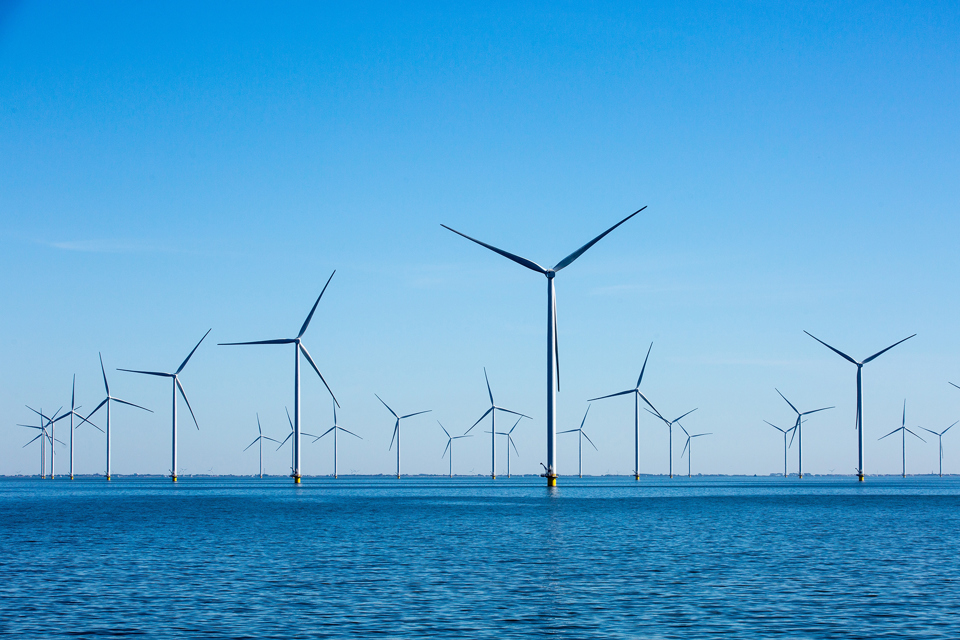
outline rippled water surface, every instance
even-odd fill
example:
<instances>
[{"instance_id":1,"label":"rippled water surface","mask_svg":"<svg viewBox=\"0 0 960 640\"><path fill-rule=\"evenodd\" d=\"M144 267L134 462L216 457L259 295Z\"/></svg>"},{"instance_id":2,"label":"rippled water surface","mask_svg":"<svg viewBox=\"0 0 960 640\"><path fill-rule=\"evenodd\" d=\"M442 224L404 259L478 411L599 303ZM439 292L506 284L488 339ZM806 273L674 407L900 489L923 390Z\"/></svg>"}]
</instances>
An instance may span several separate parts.
<instances>
[{"instance_id":1,"label":"rippled water surface","mask_svg":"<svg viewBox=\"0 0 960 640\"><path fill-rule=\"evenodd\" d=\"M185 479L176 485L160 479L76 480L0 479L0 636L29 637L141 635L149 637L450 637L783 638L960 638L960 478L872 478L860 485L852 478L803 478L562 479L559 490L546 490L540 478L486 479L408 478L308 479L298 488L287 479Z\"/></svg>"}]
</instances>

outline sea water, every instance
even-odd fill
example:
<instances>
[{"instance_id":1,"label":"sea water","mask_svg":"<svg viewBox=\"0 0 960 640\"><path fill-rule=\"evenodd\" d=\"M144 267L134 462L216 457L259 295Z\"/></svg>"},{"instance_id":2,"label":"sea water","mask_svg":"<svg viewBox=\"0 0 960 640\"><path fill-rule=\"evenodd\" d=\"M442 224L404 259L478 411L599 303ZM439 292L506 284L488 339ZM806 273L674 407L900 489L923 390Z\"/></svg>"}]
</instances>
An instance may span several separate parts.
<instances>
[{"instance_id":1,"label":"sea water","mask_svg":"<svg viewBox=\"0 0 960 640\"><path fill-rule=\"evenodd\" d=\"M587 638L960 638L960 478L887 478L731 478L561 478L557 490L547 489L542 478L339 478L307 478L297 487L287 478L183 478L175 484L163 479L0 479L0 635L11 637L291 638L404 637L512 638L545 636Z\"/></svg>"}]
</instances>

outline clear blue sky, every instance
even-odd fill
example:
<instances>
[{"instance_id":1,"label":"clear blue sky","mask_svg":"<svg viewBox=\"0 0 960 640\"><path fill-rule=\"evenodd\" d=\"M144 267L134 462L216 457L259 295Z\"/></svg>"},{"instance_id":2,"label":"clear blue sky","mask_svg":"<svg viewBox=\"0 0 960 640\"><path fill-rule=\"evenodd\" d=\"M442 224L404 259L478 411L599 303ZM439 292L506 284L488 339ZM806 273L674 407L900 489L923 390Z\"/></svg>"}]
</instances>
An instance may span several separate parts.
<instances>
[{"instance_id":1,"label":"clear blue sky","mask_svg":"<svg viewBox=\"0 0 960 640\"><path fill-rule=\"evenodd\" d=\"M452 4L409 7L386 4L0 3L0 363L0 473L36 473L38 453L15 423L32 419L24 403L52 409L67 403L74 372L79 400L89 410L103 395L96 352L102 351L114 393L158 412L115 411L114 471L165 474L169 467L169 388L166 382L112 371L117 367L171 370L210 326L214 330L181 377L202 429L181 421L181 461L185 472L251 473L257 455L240 451L256 434L255 411L273 437L287 434L284 405L292 406L292 348L214 346L218 342L293 337L333 268L338 271L304 338L341 402L340 422L366 439L342 442L341 471L392 472L391 419L374 392L403 412L434 409L410 422L404 436L404 471L442 473L444 439L435 419L461 433L487 408L482 367L487 366L498 402L534 417L519 429L517 471L535 473L544 457L545 293L543 279L440 228L441 222L543 264L552 264L640 205L650 208L597 245L557 278L562 378L560 429L577 427L589 397L632 387L650 341L655 341L643 388L662 413L676 415L699 406L685 426L715 434L696 443L694 472L764 474L781 469L781 440L762 420L788 425L792 415L773 387L802 407L838 406L811 419L803 435L806 472L854 472L854 368L801 333L804 328L860 359L913 332L917 337L864 368L867 473L899 471L900 443L875 439L897 426L905 397L908 423L941 429L960 417L960 378L957 289L960 186L960 7L955 3L798 3ZM594 404L586 428L601 450L584 453L586 473L629 473L632 468L632 401L620 399ZM666 472L667 430L646 414L642 420L641 472ZM315 376L304 369L304 428L316 434L331 422L329 399ZM458 442L457 472L488 472L489 443L481 437ZM103 472L103 435L78 431L77 471ZM329 442L305 445L304 473L328 473L332 464ZM936 468L936 445L908 442L908 472ZM946 437L946 470L960 473L960 432ZM562 437L560 474L576 470L575 438ZM287 473L289 454L265 455L268 472Z\"/></svg>"}]
</instances>

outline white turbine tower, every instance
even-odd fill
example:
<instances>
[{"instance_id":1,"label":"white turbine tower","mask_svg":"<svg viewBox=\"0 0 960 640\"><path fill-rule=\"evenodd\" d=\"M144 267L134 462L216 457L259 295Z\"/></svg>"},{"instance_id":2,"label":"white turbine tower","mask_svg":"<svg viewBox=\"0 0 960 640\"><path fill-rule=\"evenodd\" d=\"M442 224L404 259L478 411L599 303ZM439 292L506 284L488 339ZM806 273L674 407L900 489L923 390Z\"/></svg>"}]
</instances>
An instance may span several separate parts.
<instances>
[{"instance_id":1,"label":"white turbine tower","mask_svg":"<svg viewBox=\"0 0 960 640\"><path fill-rule=\"evenodd\" d=\"M670 422L658 413L655 413L646 409L650 413L654 415L664 422L668 428L669 444L669 477L673 478L672 467L672 425L677 424L682 427L679 423L680 420L698 409L691 410Z\"/></svg>"},{"instance_id":2,"label":"white turbine tower","mask_svg":"<svg viewBox=\"0 0 960 640\"><path fill-rule=\"evenodd\" d=\"M680 458L687 452L689 447L688 460L688 478L691 477L692 439L698 437L712 435L712 433L689 434L682 425L679 425L687 436L686 444Z\"/></svg>"},{"instance_id":3,"label":"white turbine tower","mask_svg":"<svg viewBox=\"0 0 960 640\"><path fill-rule=\"evenodd\" d=\"M878 439L881 440L900 431L902 435L902 477L905 478L905 437L906 433L909 433L923 442L927 442L924 439L905 426L905 399L904 402L903 409L902 426L894 430Z\"/></svg>"},{"instance_id":4,"label":"white turbine tower","mask_svg":"<svg viewBox=\"0 0 960 640\"><path fill-rule=\"evenodd\" d=\"M85 420L89 420L100 408L106 406L106 465L105 476L108 481L112 479L111 472L111 402L115 402L144 410L153 413L152 411L143 407L112 396L111 395L102 359L102 355L98 354L100 358L101 370L105 387L106 397L97 407L86 416Z\"/></svg>"},{"instance_id":5,"label":"white turbine tower","mask_svg":"<svg viewBox=\"0 0 960 640\"><path fill-rule=\"evenodd\" d=\"M506 451L507 469L507 477L511 478L510 453L511 445L519 458L519 454L512 436L513 432L523 418L521 415L517 420L511 429L505 432L497 432L497 435L505 436L507 441Z\"/></svg>"},{"instance_id":6,"label":"white turbine tower","mask_svg":"<svg viewBox=\"0 0 960 640\"><path fill-rule=\"evenodd\" d=\"M590 406L589 404L579 428L559 432L562 433L578 433L578 450L579 472L579 476L582 480L582 444L583 438L586 438L589 443L597 450L598 450L596 446L584 432L584 426L587 415L589 411Z\"/></svg>"},{"instance_id":7,"label":"white turbine tower","mask_svg":"<svg viewBox=\"0 0 960 640\"><path fill-rule=\"evenodd\" d=\"M55 422L62 407L55 412L52 417L45 416L42 412L27 406L27 408L36 413L41 420L41 431L48 437L41 441L41 456L42 460L41 467L41 480L46 478L43 460L45 457L45 444L46 440L50 440L51 446L50 467L51 471L50 476L52 480L55 476L55 449L53 442L55 435ZM36 428L29 425L18 425L23 427ZM49 433L46 429L49 428Z\"/></svg>"},{"instance_id":8,"label":"white turbine tower","mask_svg":"<svg viewBox=\"0 0 960 640\"><path fill-rule=\"evenodd\" d=\"M178 478L177 469L178 440L177 425L177 395L178 391L183 398L199 431L199 426L178 376L206 337L211 332L208 330L174 373L119 369L120 371L153 376L170 378L172 382L172 450L171 477L173 482L177 482Z\"/></svg>"},{"instance_id":9,"label":"white turbine tower","mask_svg":"<svg viewBox=\"0 0 960 640\"><path fill-rule=\"evenodd\" d=\"M338 431L342 431L359 439L363 439L360 436L350 431L339 426L337 422L336 403L334 403L333 410L334 422L333 426L314 440L314 442L318 441L319 439L332 432L334 435L334 470L333 477L338 479Z\"/></svg>"},{"instance_id":10,"label":"white turbine tower","mask_svg":"<svg viewBox=\"0 0 960 640\"><path fill-rule=\"evenodd\" d=\"M764 420L765 423L774 428L783 434L784 446L784 478L788 478L787 467L787 450L788 446L787 441L787 435L793 431L794 431L795 427L785 430L779 427L768 421Z\"/></svg>"},{"instance_id":11,"label":"white turbine tower","mask_svg":"<svg viewBox=\"0 0 960 640\"><path fill-rule=\"evenodd\" d=\"M400 416L395 412L376 394L375 395L380 401L396 419L395 426L391 440L390 446L387 450L391 450L395 439L396 440L397 448L396 457L397 455L397 478L400 479L400 424L401 420L432 411L433 410L427 410Z\"/></svg>"},{"instance_id":12,"label":"white turbine tower","mask_svg":"<svg viewBox=\"0 0 960 640\"><path fill-rule=\"evenodd\" d=\"M442 458L446 456L448 449L450 453L449 462L449 477L453 478L452 469L452 463L453 449L452 445L454 440L472 437L472 436L466 434L459 436L452 436L438 420L438 424L447 436L448 440L447 444L441 457Z\"/></svg>"},{"instance_id":13,"label":"white turbine tower","mask_svg":"<svg viewBox=\"0 0 960 640\"><path fill-rule=\"evenodd\" d=\"M504 257L533 271L543 274L547 279L547 390L546 413L547 418L546 451L547 463L544 465L548 486L555 486L558 475L556 453L556 394L559 389L559 369L557 327L557 318L554 279L557 273L571 264L602 238L646 208L645 206L619 222L559 262L551 269L544 268L532 261L510 253L475 239L444 225L441 226ZM556 378L556 387L553 385Z\"/></svg>"},{"instance_id":14,"label":"white turbine tower","mask_svg":"<svg viewBox=\"0 0 960 640\"><path fill-rule=\"evenodd\" d=\"M639 470L640 465L639 446L639 400L642 399L653 411L656 416L663 419L659 413L645 396L639 389L642 380L653 343L651 343L647 353L635 388L620 392L588 400L588 402L620 396L629 394L634 396L635 404L635 467L634 471L635 479L638 481L640 477Z\"/></svg>"},{"instance_id":15,"label":"white turbine tower","mask_svg":"<svg viewBox=\"0 0 960 640\"><path fill-rule=\"evenodd\" d=\"M319 369L302 342L302 338L310 323L319 302L336 271L334 270L322 290L300 330L296 338L232 343L220 343L220 346L259 345L272 345L295 344L294 386L295 398L295 407L294 436L292 456L293 461L292 474L295 483L300 483L301 479L301 419L300 396L300 353L304 355L327 389L336 404L335 396L323 377Z\"/></svg>"},{"instance_id":16,"label":"white turbine tower","mask_svg":"<svg viewBox=\"0 0 960 640\"><path fill-rule=\"evenodd\" d=\"M491 475L492 479L496 480L496 471L495 438L496 434L495 427L495 421L496 411L500 411L518 416L522 419L524 417L529 418L529 416L507 409L495 405L491 389L485 368L484 373L491 405L489 409L466 431L466 435L489 414L491 417L491 454Z\"/></svg>"},{"instance_id":17,"label":"white turbine tower","mask_svg":"<svg viewBox=\"0 0 960 640\"><path fill-rule=\"evenodd\" d=\"M263 475L262 454L263 440L268 440L279 444L279 441L262 434L262 428L259 420L259 416L257 412L258 437L243 450L243 453L255 444L259 444L259 476L262 480Z\"/></svg>"},{"instance_id":18,"label":"white turbine tower","mask_svg":"<svg viewBox=\"0 0 960 640\"><path fill-rule=\"evenodd\" d=\"M803 479L802 463L802 427L803 417L813 413L834 408L832 406L804 412L800 412L778 389L775 389L778 393L797 415L795 424L793 428L794 434L791 438L791 446L794 437L796 437L798 442L798 478Z\"/></svg>"},{"instance_id":19,"label":"white turbine tower","mask_svg":"<svg viewBox=\"0 0 960 640\"><path fill-rule=\"evenodd\" d=\"M286 438L281 442L277 448L277 452L292 437L297 433L289 413L289 410L285 407L286 414L290 428L290 432ZM295 450L292 445L291 452L291 473L293 473L297 462L295 458ZM318 438L318 436L304 432L300 432L299 436L305 436L314 438ZM299 478L295 481L299 482Z\"/></svg>"},{"instance_id":20,"label":"white turbine tower","mask_svg":"<svg viewBox=\"0 0 960 640\"><path fill-rule=\"evenodd\" d=\"M938 436L939 442L939 475L942 479L942 467L943 453L942 438L944 434L948 431L960 421L956 421L948 427L941 432L937 432L926 428L920 427L922 428L930 433Z\"/></svg>"},{"instance_id":21,"label":"white turbine tower","mask_svg":"<svg viewBox=\"0 0 960 640\"><path fill-rule=\"evenodd\" d=\"M98 427L93 423L86 420L86 419L76 411L82 407L75 405L75 374L73 380L71 398L71 407L69 411L51 420L50 427L52 437L55 423L68 417L70 418L70 437L69 448L70 452L69 456L70 464L70 479L73 480L74 476L74 430L85 422L96 428L103 433L103 430ZM51 476L53 476L54 466L54 452L52 446L51 457ZM81 423L74 425L74 417L79 418ZM31 410L40 415L36 410L31 408Z\"/></svg>"},{"instance_id":22,"label":"white turbine tower","mask_svg":"<svg viewBox=\"0 0 960 640\"><path fill-rule=\"evenodd\" d=\"M862 367L887 351L911 338L917 334L911 335L859 362L842 352L817 338L808 332L803 331L809 336L849 362L857 365L857 396L856 419L855 427L858 433L858 463L857 472L859 481L864 481L863 440L862 415Z\"/></svg>"}]
</instances>

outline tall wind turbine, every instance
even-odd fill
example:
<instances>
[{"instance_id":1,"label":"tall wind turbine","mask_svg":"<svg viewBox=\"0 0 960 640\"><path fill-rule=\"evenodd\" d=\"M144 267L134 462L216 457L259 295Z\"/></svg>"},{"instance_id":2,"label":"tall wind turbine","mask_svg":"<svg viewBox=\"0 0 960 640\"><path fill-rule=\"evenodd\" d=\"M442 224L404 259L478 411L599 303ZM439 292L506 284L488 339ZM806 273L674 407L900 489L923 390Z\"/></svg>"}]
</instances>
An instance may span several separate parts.
<instances>
[{"instance_id":1,"label":"tall wind turbine","mask_svg":"<svg viewBox=\"0 0 960 640\"><path fill-rule=\"evenodd\" d=\"M397 478L400 479L400 424L401 420L432 411L433 410L427 410L400 416L395 412L376 394L375 395L380 401L396 419L395 426L391 440L391 443L389 449L391 450L395 439L397 444L397 450L396 454L397 458Z\"/></svg>"},{"instance_id":2,"label":"tall wind turbine","mask_svg":"<svg viewBox=\"0 0 960 640\"><path fill-rule=\"evenodd\" d=\"M75 405L75 375L74 373L71 396L71 409L56 420L60 420L70 416L70 441L69 445L70 453L70 479L74 480L74 431L78 428L85 422L92 426L103 433L103 430L93 423L85 419L81 414L76 411L82 407ZM74 426L74 417L79 419L80 423Z\"/></svg>"},{"instance_id":3,"label":"tall wind turbine","mask_svg":"<svg viewBox=\"0 0 960 640\"><path fill-rule=\"evenodd\" d=\"M798 440L798 477L803 479L802 464L802 417L817 412L834 408L832 406L804 412L799 412L793 404L776 388L778 393L797 415L795 424L793 428L794 434ZM793 440L791 436L791 445Z\"/></svg>"},{"instance_id":4,"label":"tall wind turbine","mask_svg":"<svg viewBox=\"0 0 960 640\"><path fill-rule=\"evenodd\" d=\"M277 448L277 452L292 437L297 433L293 422L289 414L289 410L285 407L287 417L290 428L290 432L286 438L281 442ZM291 454L291 472L293 473L297 462L295 455L295 450L292 445ZM298 435L311 437L316 439L319 437L305 432L299 432L301 433ZM298 478L297 482L299 482Z\"/></svg>"},{"instance_id":5,"label":"tall wind turbine","mask_svg":"<svg viewBox=\"0 0 960 640\"><path fill-rule=\"evenodd\" d=\"M255 444L259 444L259 476L262 480L263 475L262 458L262 454L263 440L268 440L279 444L279 441L264 435L263 435L258 413L256 414L258 427L258 437L243 450L243 453Z\"/></svg>"},{"instance_id":6,"label":"tall wind turbine","mask_svg":"<svg viewBox=\"0 0 960 640\"><path fill-rule=\"evenodd\" d=\"M28 406L26 407L39 415L40 421L40 426L23 424L19 424L16 426L40 430L39 434L28 442L21 448L25 448L40 438L40 479L46 479L45 462L45 447L47 439L51 439L51 447L53 447L53 441L48 432L47 427L50 422L49 418L42 414L42 408L39 412Z\"/></svg>"},{"instance_id":7,"label":"tall wind turbine","mask_svg":"<svg viewBox=\"0 0 960 640\"><path fill-rule=\"evenodd\" d=\"M449 477L452 478L452 463L453 449L452 445L454 440L472 437L472 436L466 434L459 436L452 436L438 420L438 424L447 436L448 440L447 444L441 457L442 458L446 456L448 449L450 453L449 462Z\"/></svg>"},{"instance_id":8,"label":"tall wind turbine","mask_svg":"<svg viewBox=\"0 0 960 640\"><path fill-rule=\"evenodd\" d=\"M926 442L924 439L905 426L905 399L904 401L903 409L902 426L899 428L894 430L877 440L881 440L899 431L902 435L902 477L905 478L905 434L909 433L924 442Z\"/></svg>"},{"instance_id":9,"label":"tall wind turbine","mask_svg":"<svg viewBox=\"0 0 960 640\"><path fill-rule=\"evenodd\" d=\"M194 353L212 329L208 330L174 373L119 369L121 371L153 376L170 378L172 382L172 452L171 477L173 482L177 482L177 452L178 448L177 429L177 391L183 398L199 431L199 426L178 376L182 371Z\"/></svg>"},{"instance_id":10,"label":"tall wind turbine","mask_svg":"<svg viewBox=\"0 0 960 640\"><path fill-rule=\"evenodd\" d=\"M688 478L692 477L691 470L692 446L692 442L693 438L712 435L712 433L689 434L682 425L679 425L687 436L686 444L682 453L681 454L681 459L685 453L687 453L689 448L688 459Z\"/></svg>"},{"instance_id":11,"label":"tall wind turbine","mask_svg":"<svg viewBox=\"0 0 960 640\"><path fill-rule=\"evenodd\" d=\"M679 417L671 421L667 420L661 415L645 408L648 412L657 417L665 423L668 428L669 434L669 477L673 478L672 465L672 427L675 423L679 425L679 420L680 420L698 409L696 408L687 412Z\"/></svg>"},{"instance_id":12,"label":"tall wind turbine","mask_svg":"<svg viewBox=\"0 0 960 640\"><path fill-rule=\"evenodd\" d=\"M334 422L333 426L314 440L315 442L326 435L332 432L334 435L334 479L338 478L338 431L342 431L359 439L363 439L360 436L350 431L339 426L337 422L337 417L336 410L337 406L334 402L333 409Z\"/></svg>"},{"instance_id":13,"label":"tall wind turbine","mask_svg":"<svg viewBox=\"0 0 960 640\"><path fill-rule=\"evenodd\" d=\"M495 422L496 411L500 411L518 416L522 419L523 417L529 418L529 416L507 409L495 405L491 389L485 368L484 373L491 405L489 409L466 431L466 435L489 414L491 418L491 475L492 479L496 480L496 471L495 438L496 435Z\"/></svg>"},{"instance_id":14,"label":"tall wind turbine","mask_svg":"<svg viewBox=\"0 0 960 640\"><path fill-rule=\"evenodd\" d=\"M512 436L513 432L523 418L521 415L517 420L511 429L505 432L497 432L497 435L505 436L507 440L506 454L507 464L507 472L508 480L511 476L510 455L510 447L512 446L518 458L519 454Z\"/></svg>"},{"instance_id":15,"label":"tall wind turbine","mask_svg":"<svg viewBox=\"0 0 960 640\"><path fill-rule=\"evenodd\" d=\"M620 392L588 400L588 402L629 394L634 395L635 406L635 480L639 481L639 468L640 464L639 451L639 400L642 399L653 411L657 417L663 418L639 389L650 353L653 343L651 343L646 356L635 388Z\"/></svg>"},{"instance_id":16,"label":"tall wind turbine","mask_svg":"<svg viewBox=\"0 0 960 640\"><path fill-rule=\"evenodd\" d=\"M941 432L936 432L926 428L920 427L922 428L930 433L938 436L939 442L939 476L942 477L942 467L943 453L942 438L944 434L960 421L957 421L952 424Z\"/></svg>"},{"instance_id":17,"label":"tall wind turbine","mask_svg":"<svg viewBox=\"0 0 960 640\"><path fill-rule=\"evenodd\" d=\"M62 407L55 412L52 417L45 416L42 412L27 406L27 408L37 414L41 420L42 431L47 437L46 439L50 440L51 447L50 466L51 471L50 476L51 480L55 478L55 448L53 443L55 436L55 422ZM45 472L42 461L41 468L41 479L45 479ZM41 458L44 458L44 441L41 442ZM31 425L18 425L26 427L33 428ZM49 426L49 432L46 431Z\"/></svg>"},{"instance_id":18,"label":"tall wind turbine","mask_svg":"<svg viewBox=\"0 0 960 640\"><path fill-rule=\"evenodd\" d=\"M785 430L773 424L768 421L764 420L765 423L779 431L783 434L784 444L784 477L787 478L788 477L787 468L787 435L793 431L796 427Z\"/></svg>"},{"instance_id":19,"label":"tall wind turbine","mask_svg":"<svg viewBox=\"0 0 960 640\"><path fill-rule=\"evenodd\" d=\"M548 486L555 486L558 477L556 453L556 394L559 389L559 352L557 332L557 318L554 279L557 273L571 264L596 243L615 229L646 208L645 206L619 222L559 262L551 269L547 269L534 262L482 242L444 225L441 226L504 257L533 271L543 274L547 280L547 397L546 405L547 427L547 461L544 475L547 479ZM553 386L556 377L556 390Z\"/></svg>"},{"instance_id":20,"label":"tall wind turbine","mask_svg":"<svg viewBox=\"0 0 960 640\"><path fill-rule=\"evenodd\" d=\"M307 329L322 296L335 273L335 269L322 290L300 330L295 338L233 343L220 343L221 346L252 345L272 345L295 344L294 390L295 394L295 416L293 449L292 454L293 459L292 474L295 483L300 483L301 479L301 419L300 396L300 353L304 355L319 377L336 403L336 398L320 372L316 364L302 343L302 337Z\"/></svg>"},{"instance_id":21,"label":"tall wind turbine","mask_svg":"<svg viewBox=\"0 0 960 640\"><path fill-rule=\"evenodd\" d=\"M111 402L115 402L144 410L153 413L152 411L136 404L111 396L102 360L102 354L97 354L99 355L106 395L105 399L92 411L86 416L85 420L89 420L100 408L106 406L106 469L105 473L107 481L111 481Z\"/></svg>"},{"instance_id":22,"label":"tall wind turbine","mask_svg":"<svg viewBox=\"0 0 960 640\"><path fill-rule=\"evenodd\" d=\"M584 432L584 426L587 415L589 412L590 405L589 404L582 420L580 427L576 429L567 430L559 433L578 433L578 470L579 476L582 480L582 442L584 438L597 450L598 450L596 446Z\"/></svg>"},{"instance_id":23,"label":"tall wind turbine","mask_svg":"<svg viewBox=\"0 0 960 640\"><path fill-rule=\"evenodd\" d=\"M857 365L857 393L856 428L858 432L858 481L864 481L863 442L862 415L862 367L887 351L911 338L917 334L911 335L859 362L842 352L817 338L808 332L803 331L809 336L849 362Z\"/></svg>"}]
</instances>

